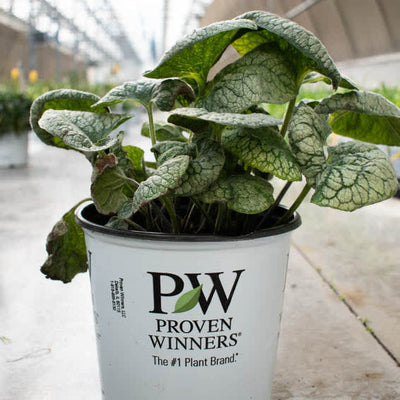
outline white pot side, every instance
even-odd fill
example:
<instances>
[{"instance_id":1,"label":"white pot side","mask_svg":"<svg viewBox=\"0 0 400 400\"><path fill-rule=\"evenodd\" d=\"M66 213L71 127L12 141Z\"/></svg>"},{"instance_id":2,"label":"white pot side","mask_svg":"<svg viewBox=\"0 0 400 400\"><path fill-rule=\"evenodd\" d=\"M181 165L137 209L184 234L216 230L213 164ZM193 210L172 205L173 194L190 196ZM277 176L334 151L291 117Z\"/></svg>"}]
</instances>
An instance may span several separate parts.
<instances>
[{"instance_id":1,"label":"white pot side","mask_svg":"<svg viewBox=\"0 0 400 400\"><path fill-rule=\"evenodd\" d=\"M85 205L78 210L77 219L84 231L88 253L103 400L173 400L187 398L193 400L269 400L277 348L290 243L290 232L300 225L300 216L296 216L292 222L283 228L261 232L253 238L217 238L211 236L194 239L170 235L129 233L108 229L90 222L87 210L94 207ZM200 296L194 307L190 302L191 292L185 297L180 296L196 288ZM187 311L173 313L177 306Z\"/></svg>"},{"instance_id":2,"label":"white pot side","mask_svg":"<svg viewBox=\"0 0 400 400\"><path fill-rule=\"evenodd\" d=\"M22 167L27 165L28 159L28 131L24 131L18 133L12 132L0 133L0 168L5 168Z\"/></svg>"}]
</instances>

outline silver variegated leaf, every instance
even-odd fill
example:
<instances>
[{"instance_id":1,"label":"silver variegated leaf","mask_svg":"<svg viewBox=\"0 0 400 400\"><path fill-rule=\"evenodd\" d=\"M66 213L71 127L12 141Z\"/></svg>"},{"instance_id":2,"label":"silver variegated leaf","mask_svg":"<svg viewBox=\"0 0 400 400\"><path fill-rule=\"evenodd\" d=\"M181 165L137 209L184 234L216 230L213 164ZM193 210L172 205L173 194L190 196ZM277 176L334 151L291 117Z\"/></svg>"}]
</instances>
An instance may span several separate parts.
<instances>
[{"instance_id":1,"label":"silver variegated leaf","mask_svg":"<svg viewBox=\"0 0 400 400\"><path fill-rule=\"evenodd\" d=\"M218 179L206 192L202 193L198 196L203 202L208 203L223 202L227 204L228 208L240 213L249 214L256 214L264 211L270 207L274 202L272 185L267 181L260 177L248 175L237 175L226 178Z\"/></svg>"},{"instance_id":2,"label":"silver variegated leaf","mask_svg":"<svg viewBox=\"0 0 400 400\"><path fill-rule=\"evenodd\" d=\"M177 125L191 129L192 124L197 121L225 126L237 127L256 128L280 125L282 121L270 115L260 113L244 114L211 112L202 108L181 108L174 110L168 119L168 121Z\"/></svg>"},{"instance_id":3,"label":"silver variegated leaf","mask_svg":"<svg viewBox=\"0 0 400 400\"><path fill-rule=\"evenodd\" d=\"M187 169L188 169L190 157L186 155L182 155L169 160L155 170L154 174L145 181L141 182L134 195L131 208L127 205L118 215L122 218L128 218L127 214L135 213L143 205L168 193L172 189L176 188L180 183Z\"/></svg>"},{"instance_id":4,"label":"silver variegated leaf","mask_svg":"<svg viewBox=\"0 0 400 400\"><path fill-rule=\"evenodd\" d=\"M104 107L99 107L93 108L92 106L99 100L98 96L91 93L68 89L59 89L50 91L38 97L32 104L30 112L30 123L37 136L46 144L63 148L69 148L59 137L55 136L39 126L39 121L45 111L50 109L57 110L64 110L87 111L103 113L107 113L109 111Z\"/></svg>"},{"instance_id":5,"label":"silver variegated leaf","mask_svg":"<svg viewBox=\"0 0 400 400\"><path fill-rule=\"evenodd\" d=\"M222 144L224 148L237 156L246 164L263 172L268 172L282 179L292 181L301 180L301 171L285 140L280 136L277 129L269 128L250 129L242 128L240 129L231 129L225 130L222 136Z\"/></svg>"},{"instance_id":6,"label":"silver variegated leaf","mask_svg":"<svg viewBox=\"0 0 400 400\"><path fill-rule=\"evenodd\" d=\"M191 160L186 172L183 176L179 186L174 190L174 194L180 196L191 196L202 192L216 180L217 180L225 162L225 158L224 151L218 143L214 141L206 139L201 141L197 144L198 148L198 153L197 157Z\"/></svg>"},{"instance_id":7,"label":"silver variegated leaf","mask_svg":"<svg viewBox=\"0 0 400 400\"><path fill-rule=\"evenodd\" d=\"M128 101L139 103L148 108L153 102L162 111L170 111L174 106L176 98L180 95L184 95L190 101L194 99L194 94L192 88L186 83L178 78L162 79L149 79L143 78L139 80L125 83L112 89L96 103L96 106L106 106Z\"/></svg>"},{"instance_id":8,"label":"silver variegated leaf","mask_svg":"<svg viewBox=\"0 0 400 400\"><path fill-rule=\"evenodd\" d=\"M211 111L222 112L239 113L253 106L264 103L284 104L297 96L298 89L296 76L289 58L276 46L276 44L261 46L246 54L241 58L227 66L215 76L206 89L205 95L196 102L196 106Z\"/></svg>"},{"instance_id":9,"label":"silver variegated leaf","mask_svg":"<svg viewBox=\"0 0 400 400\"><path fill-rule=\"evenodd\" d=\"M255 32L250 32L243 36L232 44L238 50L241 55L245 54L255 48L264 43L275 43L292 58L293 64L297 71L299 86L307 72L316 71L328 77L332 82L334 89L337 89L341 81L341 75L324 46L313 34L301 26L294 22L271 13L260 11L251 11L237 17L240 19L248 19L254 21L260 29Z\"/></svg>"},{"instance_id":10,"label":"silver variegated leaf","mask_svg":"<svg viewBox=\"0 0 400 400\"><path fill-rule=\"evenodd\" d=\"M303 174L306 178L309 186L315 187L316 181L318 177L324 169L326 164L326 159L324 151L324 147L327 138L332 131L325 119L318 114L310 107L304 104L300 104L293 115L288 132L289 143Z\"/></svg>"},{"instance_id":11,"label":"silver variegated leaf","mask_svg":"<svg viewBox=\"0 0 400 400\"><path fill-rule=\"evenodd\" d=\"M346 142L334 147L329 148L329 155L326 168L318 179L314 194L311 200L315 204L347 211L352 211L361 207L382 201L393 196L399 186L394 169L386 154L373 145L364 143L354 142Z\"/></svg>"},{"instance_id":12,"label":"silver variegated leaf","mask_svg":"<svg viewBox=\"0 0 400 400\"><path fill-rule=\"evenodd\" d=\"M42 116L38 123L40 127L54 136L59 138L69 147L79 151L88 152L94 152L107 149L118 142L118 138L109 138L110 133L130 117L125 115L106 113L97 113L81 111L57 110L47 110Z\"/></svg>"}]
</instances>

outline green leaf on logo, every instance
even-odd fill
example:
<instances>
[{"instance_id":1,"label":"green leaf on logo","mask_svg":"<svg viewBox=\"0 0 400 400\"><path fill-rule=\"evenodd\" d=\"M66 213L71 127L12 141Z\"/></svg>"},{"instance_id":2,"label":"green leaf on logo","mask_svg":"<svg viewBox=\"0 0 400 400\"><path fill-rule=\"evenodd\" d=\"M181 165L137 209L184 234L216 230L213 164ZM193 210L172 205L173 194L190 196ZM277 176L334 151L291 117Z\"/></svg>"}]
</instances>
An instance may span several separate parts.
<instances>
[{"instance_id":1,"label":"green leaf on logo","mask_svg":"<svg viewBox=\"0 0 400 400\"><path fill-rule=\"evenodd\" d=\"M292 181L301 180L301 172L299 167L287 144L276 128L271 128L248 129L244 128L238 129L231 129L225 130L222 136L222 143L224 148L237 156L246 164L263 172L269 172L282 179Z\"/></svg>"},{"instance_id":2,"label":"green leaf on logo","mask_svg":"<svg viewBox=\"0 0 400 400\"><path fill-rule=\"evenodd\" d=\"M175 305L175 309L174 309L173 313L182 313L190 310L194 308L197 304L199 300L203 284L187 292L180 296Z\"/></svg>"},{"instance_id":3,"label":"green leaf on logo","mask_svg":"<svg viewBox=\"0 0 400 400\"><path fill-rule=\"evenodd\" d=\"M318 177L322 172L326 165L326 159L324 151L324 147L327 138L331 132L331 128L323 117L318 114L310 107L302 103L297 108L293 116L289 127L288 136L290 146L303 173L307 180L307 184L314 188Z\"/></svg>"},{"instance_id":4,"label":"green leaf on logo","mask_svg":"<svg viewBox=\"0 0 400 400\"><path fill-rule=\"evenodd\" d=\"M173 78L160 80L143 78L139 80L125 83L112 89L94 105L97 106L106 106L128 101L141 104L147 109L153 102L162 111L169 111L174 107L176 99L180 96L184 96L191 102L194 98L194 94L192 88L185 82L177 78Z\"/></svg>"},{"instance_id":5,"label":"green leaf on logo","mask_svg":"<svg viewBox=\"0 0 400 400\"><path fill-rule=\"evenodd\" d=\"M118 142L118 138L109 138L110 133L130 117L125 115L106 113L101 114L92 112L80 111L58 110L46 110L38 123L40 127L61 140L69 147L82 152L94 152L107 149Z\"/></svg>"},{"instance_id":6,"label":"green leaf on logo","mask_svg":"<svg viewBox=\"0 0 400 400\"><path fill-rule=\"evenodd\" d=\"M86 272L88 268L85 240L83 231L75 221L75 209L84 201L82 201L65 214L60 221L57 222L48 236L46 248L48 254L48 258L41 268L41 272L48 278L55 280L60 280L65 283L69 283L77 273Z\"/></svg>"},{"instance_id":7,"label":"green leaf on logo","mask_svg":"<svg viewBox=\"0 0 400 400\"><path fill-rule=\"evenodd\" d=\"M331 79L333 87L336 90L341 81L341 76L323 44L310 32L294 22L270 13L259 11L251 11L238 17L240 19L248 19L254 21L260 29L246 34L234 42L233 45L240 54L243 55L264 43L276 43L290 58L297 71L297 81L299 85L307 73L312 71L316 71Z\"/></svg>"},{"instance_id":8,"label":"green leaf on logo","mask_svg":"<svg viewBox=\"0 0 400 400\"><path fill-rule=\"evenodd\" d=\"M259 47L245 55L235 62L230 64L217 74L213 80L209 83L205 91L205 95L196 102L197 107L204 108L210 111L240 113L252 106L264 103L284 104L296 97L298 90L295 74L291 64L291 60L274 44Z\"/></svg>"},{"instance_id":9,"label":"green leaf on logo","mask_svg":"<svg viewBox=\"0 0 400 400\"><path fill-rule=\"evenodd\" d=\"M376 93L360 91L350 91L352 92L339 93L321 101L319 105L315 108L316 112L322 114L332 114L329 122L334 132L341 135L351 137L358 140L376 144L382 144L400 146L400 109L384 97Z\"/></svg>"},{"instance_id":10,"label":"green leaf on logo","mask_svg":"<svg viewBox=\"0 0 400 400\"><path fill-rule=\"evenodd\" d=\"M361 207L385 200L393 196L397 190L398 183L394 169L386 154L373 145L364 143L354 142L346 142L334 147L329 148L329 156L326 167L318 179L311 202L321 206L325 206L338 209L345 211L352 211Z\"/></svg>"},{"instance_id":11,"label":"green leaf on logo","mask_svg":"<svg viewBox=\"0 0 400 400\"><path fill-rule=\"evenodd\" d=\"M146 73L145 76L152 78L178 77L188 79L194 79L201 88L205 86L209 69L216 63L230 43L241 33L238 32L249 30L256 30L257 26L252 21L236 19L237 20L218 22L196 30L192 33L176 43L166 54L155 69Z\"/></svg>"}]
</instances>

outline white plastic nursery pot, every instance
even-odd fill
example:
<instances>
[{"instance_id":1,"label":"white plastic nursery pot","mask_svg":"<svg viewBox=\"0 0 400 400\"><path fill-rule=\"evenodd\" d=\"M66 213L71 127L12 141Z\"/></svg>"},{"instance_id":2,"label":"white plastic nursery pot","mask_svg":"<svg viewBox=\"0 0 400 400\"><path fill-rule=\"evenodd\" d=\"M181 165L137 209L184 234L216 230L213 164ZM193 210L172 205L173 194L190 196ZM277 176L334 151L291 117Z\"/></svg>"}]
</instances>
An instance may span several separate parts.
<instances>
[{"instance_id":1,"label":"white plastic nursery pot","mask_svg":"<svg viewBox=\"0 0 400 400\"><path fill-rule=\"evenodd\" d=\"M28 131L17 133L13 132L5 133L0 133L0 167L5 168L22 167L26 165L28 160Z\"/></svg>"},{"instance_id":2,"label":"white plastic nursery pot","mask_svg":"<svg viewBox=\"0 0 400 400\"><path fill-rule=\"evenodd\" d=\"M115 230L96 223L96 212L94 206L85 204L77 212L77 220L85 233L88 254L103 398L107 400L177 400L186 398L193 400L269 400L278 340L289 249L290 232L302 223L298 214L286 225L240 237L192 236Z\"/></svg>"}]
</instances>

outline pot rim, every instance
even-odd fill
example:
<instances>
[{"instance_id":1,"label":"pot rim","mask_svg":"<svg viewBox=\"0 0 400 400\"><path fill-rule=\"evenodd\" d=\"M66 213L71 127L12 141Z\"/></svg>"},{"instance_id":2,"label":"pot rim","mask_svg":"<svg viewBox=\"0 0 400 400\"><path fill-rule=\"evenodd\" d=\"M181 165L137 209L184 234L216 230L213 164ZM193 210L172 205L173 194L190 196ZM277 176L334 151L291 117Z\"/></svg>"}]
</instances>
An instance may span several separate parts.
<instances>
[{"instance_id":1,"label":"pot rim","mask_svg":"<svg viewBox=\"0 0 400 400\"><path fill-rule=\"evenodd\" d=\"M248 234L236 236L217 235L205 234L174 234L158 232L129 230L121 230L105 226L92 221L90 218L97 214L99 215L92 201L82 203L75 212L76 223L83 229L113 236L146 240L180 242L227 242L248 240L266 237L275 236L289 232L299 227L302 224L300 215L296 212L289 222L278 226L259 230ZM286 211L287 207L279 206L282 211Z\"/></svg>"}]
</instances>

